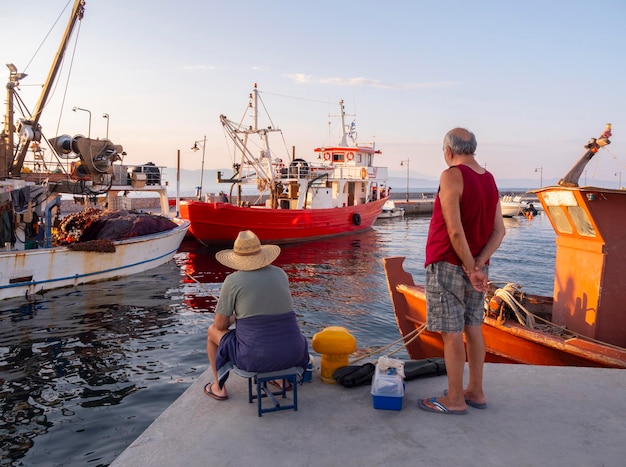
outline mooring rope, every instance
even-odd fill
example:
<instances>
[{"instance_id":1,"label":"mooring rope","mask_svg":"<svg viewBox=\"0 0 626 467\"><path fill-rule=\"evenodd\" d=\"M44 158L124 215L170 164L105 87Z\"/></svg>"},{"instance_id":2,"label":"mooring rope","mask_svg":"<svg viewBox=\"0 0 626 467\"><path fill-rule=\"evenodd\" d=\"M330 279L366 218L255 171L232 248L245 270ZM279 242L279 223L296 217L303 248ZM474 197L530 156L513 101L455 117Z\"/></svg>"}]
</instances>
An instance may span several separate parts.
<instances>
[{"instance_id":1,"label":"mooring rope","mask_svg":"<svg viewBox=\"0 0 626 467\"><path fill-rule=\"evenodd\" d=\"M526 308L515 298L514 293L521 291L521 286L513 283L508 283L503 288L495 290L494 295L502 299L512 310L515 314L518 321L522 326L534 329L536 325L536 321L539 321L551 329L557 330L561 333L565 332L571 335L569 339L576 338L601 345L621 351L625 351L625 348L589 337L580 334L570 330L564 326L560 326L552 322L533 313ZM500 305L500 312L497 319L499 323L503 323L506 319L503 315L503 307ZM525 313L526 319L523 318Z\"/></svg>"},{"instance_id":2,"label":"mooring rope","mask_svg":"<svg viewBox=\"0 0 626 467\"><path fill-rule=\"evenodd\" d=\"M380 353L388 349L402 341L407 338L410 339L402 344L399 348L388 354L386 356L390 356L396 353L404 348L420 336L422 332L426 329L426 322L406 335L401 337L398 339L387 345L371 351L351 361L350 364L352 364L376 354Z\"/></svg>"}]
</instances>

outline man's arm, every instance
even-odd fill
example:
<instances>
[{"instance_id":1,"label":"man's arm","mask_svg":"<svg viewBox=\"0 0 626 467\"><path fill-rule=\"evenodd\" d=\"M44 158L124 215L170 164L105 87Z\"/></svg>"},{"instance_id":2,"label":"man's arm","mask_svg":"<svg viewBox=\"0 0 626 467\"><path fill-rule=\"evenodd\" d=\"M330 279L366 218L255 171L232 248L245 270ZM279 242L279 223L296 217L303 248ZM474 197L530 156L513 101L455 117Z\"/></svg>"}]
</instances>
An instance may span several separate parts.
<instances>
[{"instance_id":1,"label":"man's arm","mask_svg":"<svg viewBox=\"0 0 626 467\"><path fill-rule=\"evenodd\" d=\"M452 246L460 259L463 267L466 272L475 271L475 261L468 244L461 220L460 203L463 190L463 178L460 170L455 167L451 167L443 172L440 179L440 185L439 196L441 204L442 212Z\"/></svg>"},{"instance_id":2,"label":"man's arm","mask_svg":"<svg viewBox=\"0 0 626 467\"><path fill-rule=\"evenodd\" d=\"M500 203L498 202L495 215L494 224L494 228L487 242L481 251L475 259L475 269L481 269L483 266L500 245L505 235L506 231L503 220Z\"/></svg>"},{"instance_id":3,"label":"man's arm","mask_svg":"<svg viewBox=\"0 0 626 467\"><path fill-rule=\"evenodd\" d=\"M231 324L231 320L234 316L229 317L224 315L220 313L215 313L214 322L214 327L219 330L224 330L222 331L228 330Z\"/></svg>"}]
</instances>

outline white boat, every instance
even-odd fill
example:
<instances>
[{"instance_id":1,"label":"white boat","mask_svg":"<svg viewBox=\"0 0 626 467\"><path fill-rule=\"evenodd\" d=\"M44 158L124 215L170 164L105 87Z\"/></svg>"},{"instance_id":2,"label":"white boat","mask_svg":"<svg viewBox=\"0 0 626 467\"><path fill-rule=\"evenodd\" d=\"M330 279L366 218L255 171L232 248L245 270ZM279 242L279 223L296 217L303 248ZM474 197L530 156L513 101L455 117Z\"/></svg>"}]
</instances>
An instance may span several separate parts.
<instances>
[{"instance_id":1,"label":"white boat","mask_svg":"<svg viewBox=\"0 0 626 467\"><path fill-rule=\"evenodd\" d=\"M522 211L522 201L520 196L505 195L500 197L500 203L503 217L514 217L520 215Z\"/></svg>"},{"instance_id":2,"label":"white boat","mask_svg":"<svg viewBox=\"0 0 626 467\"><path fill-rule=\"evenodd\" d=\"M386 219L404 217L405 209L400 207L396 206L393 200L387 200L384 204L381 212L377 217L377 219Z\"/></svg>"},{"instance_id":3,"label":"white boat","mask_svg":"<svg viewBox=\"0 0 626 467\"><path fill-rule=\"evenodd\" d=\"M81 19L84 11L84 0L76 0L62 41L33 114L23 115L14 123L15 101L22 102L18 92L19 82L27 76L11 64L7 65L10 71L7 93L7 110L0 142L0 299L40 294L50 289L109 279L142 272L169 261L177 251L189 227L189 222L179 219L170 219L166 188L161 183L160 169L152 164L130 167L121 164L123 149L109 140L66 136L46 139L38 121L45 106L68 41L76 22ZM139 213L128 210L133 192L157 193L161 210L161 215ZM63 194L82 200L90 209L78 214L64 217L60 211ZM53 160L45 161L43 143L48 145L47 152ZM55 167L54 171L41 169L50 166Z\"/></svg>"}]
</instances>

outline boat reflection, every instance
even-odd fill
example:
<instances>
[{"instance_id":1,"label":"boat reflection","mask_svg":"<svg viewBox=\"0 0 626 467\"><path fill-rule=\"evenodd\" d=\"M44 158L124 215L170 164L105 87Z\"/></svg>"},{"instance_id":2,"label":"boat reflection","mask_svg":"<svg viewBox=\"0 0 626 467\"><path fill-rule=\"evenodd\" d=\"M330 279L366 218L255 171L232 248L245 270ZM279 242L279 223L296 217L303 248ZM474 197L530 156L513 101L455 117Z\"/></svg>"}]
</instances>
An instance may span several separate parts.
<instances>
[{"instance_id":1,"label":"boat reflection","mask_svg":"<svg viewBox=\"0 0 626 467\"><path fill-rule=\"evenodd\" d=\"M322 240L281 246L281 254L273 264L284 269L289 278L294 298L308 299L315 298L314 294L327 294L344 295L347 303L355 301L349 295L358 291L362 294L364 276L377 273L376 262L372 255L376 247L378 236L377 231L371 230L365 232L339 236ZM204 247L194 240L190 239L184 241L175 259L185 276L179 290L183 296L183 303L195 312L214 312L220 288L226 276L233 272L215 260L215 253L223 248ZM342 280L355 285L335 289L334 281L340 275ZM345 271L351 271L348 276Z\"/></svg>"}]
</instances>

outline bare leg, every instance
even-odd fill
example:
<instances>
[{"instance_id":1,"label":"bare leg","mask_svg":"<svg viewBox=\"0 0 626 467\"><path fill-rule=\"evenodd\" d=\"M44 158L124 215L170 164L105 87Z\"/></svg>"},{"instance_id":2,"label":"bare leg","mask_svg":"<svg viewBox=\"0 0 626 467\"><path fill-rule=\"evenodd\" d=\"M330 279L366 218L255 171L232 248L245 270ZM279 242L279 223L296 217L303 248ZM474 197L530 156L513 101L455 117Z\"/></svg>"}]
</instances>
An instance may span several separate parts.
<instances>
[{"instance_id":1,"label":"bare leg","mask_svg":"<svg viewBox=\"0 0 626 467\"><path fill-rule=\"evenodd\" d=\"M448 391L446 395L436 399L447 408L451 410L464 410L467 408L463 391L463 375L465 360L465 348L463 340L463 335L461 332L449 333L441 333L444 344L444 355L448 380ZM431 405L425 401L426 405Z\"/></svg>"},{"instance_id":2,"label":"bare leg","mask_svg":"<svg viewBox=\"0 0 626 467\"><path fill-rule=\"evenodd\" d=\"M484 403L486 402L483 390L483 371L485 356L485 344L482 329L482 325L475 326L465 325L465 333L467 342L467 346L469 373L469 382L465 391L466 398L478 403Z\"/></svg>"},{"instance_id":3,"label":"bare leg","mask_svg":"<svg viewBox=\"0 0 626 467\"><path fill-rule=\"evenodd\" d=\"M213 325L211 325L208 330L207 335L207 352L213 377L213 383L211 386L211 391L218 396L227 396L226 386L219 388L216 364L216 356L219 343L222 337L228 330L219 330Z\"/></svg>"}]
</instances>

